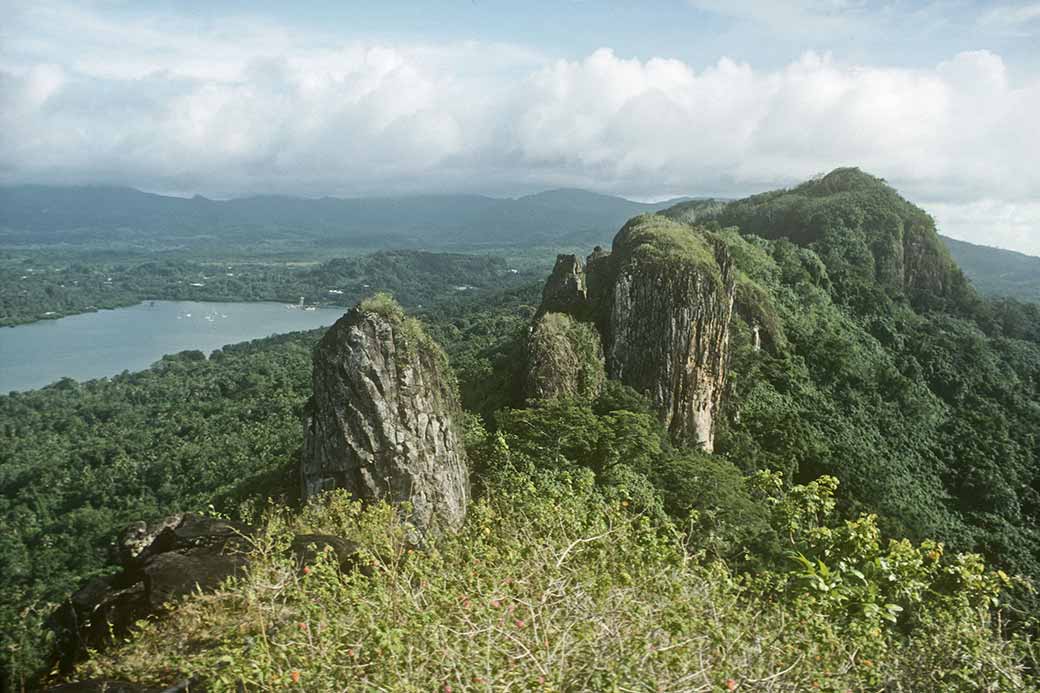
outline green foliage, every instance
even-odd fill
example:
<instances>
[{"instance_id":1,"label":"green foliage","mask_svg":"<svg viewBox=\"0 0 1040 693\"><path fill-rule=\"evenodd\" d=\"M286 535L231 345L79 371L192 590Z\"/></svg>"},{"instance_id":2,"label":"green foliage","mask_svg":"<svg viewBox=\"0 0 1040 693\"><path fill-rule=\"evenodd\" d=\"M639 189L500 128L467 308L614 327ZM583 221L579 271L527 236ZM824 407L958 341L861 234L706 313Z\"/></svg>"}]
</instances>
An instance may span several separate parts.
<instances>
[{"instance_id":1,"label":"green foliage","mask_svg":"<svg viewBox=\"0 0 1040 693\"><path fill-rule=\"evenodd\" d=\"M683 689L695 684L708 690L757 689L767 684L778 690L864 690L1025 691L1034 683L1027 678L1028 644L1001 641L990 628L995 587L1005 580L971 557L941 557L937 546L894 543L883 549L869 519L828 533L830 482L765 495L776 518L789 521L795 539L827 555L810 554L786 568L741 578L720 562L688 554L686 537L669 523L653 521L600 491L589 470L518 471L505 465L489 474L486 494L472 505L463 531L420 551L409 550L399 516L384 504L366 508L338 493L329 494L298 514L273 509L254 547L249 574L214 594L189 596L164 620L146 623L127 645L83 665L79 674L162 684L195 674L205 678L208 690L560 690ZM302 575L284 551L292 532L325 532L355 539L372 574L341 573L331 557L322 557Z\"/></svg>"},{"instance_id":2,"label":"green foliage","mask_svg":"<svg viewBox=\"0 0 1040 693\"><path fill-rule=\"evenodd\" d=\"M524 365L523 345L542 287L536 283L524 286L490 295L468 295L454 296L451 301L442 300L420 312L430 336L450 355L452 369L458 378L463 405L466 409L479 413L490 420L494 412L519 400L520 370Z\"/></svg>"},{"instance_id":3,"label":"green foliage","mask_svg":"<svg viewBox=\"0 0 1040 693\"><path fill-rule=\"evenodd\" d=\"M615 238L612 256L618 264L631 260L663 263L688 262L709 276L719 278L719 271L710 237L692 230L688 226L659 215L647 214L632 219L620 230Z\"/></svg>"},{"instance_id":4,"label":"green foliage","mask_svg":"<svg viewBox=\"0 0 1040 693\"><path fill-rule=\"evenodd\" d=\"M215 595L188 598L167 621L146 624L125 648L87 664L83 671L164 684L196 671L214 679L214 690L352 687L412 690L621 689L729 688L795 690L1031 690L1036 688L1035 593L1012 573L1040 577L1040 315L1034 305L978 300L942 249L930 218L876 178L843 168L804 185L723 205L698 204L681 213L703 225L695 229L657 215L636 217L618 234L614 258L689 263L718 277L719 261L733 261L736 296L726 390L713 455L672 448L645 395L608 380L597 398L559 399L516 410L523 346L540 287L520 282L497 294L455 290L455 268L476 273L488 287L501 280L500 265L437 255L436 281L422 277L416 257L391 253L311 267L319 284L369 283L371 291L404 289L403 303L426 306L412 319L385 295L365 304L411 330L412 338L441 342L458 376L463 403L472 413L462 422L478 495L462 533L410 554L396 515L383 506L362 508L335 493L298 513L272 509L256 545L251 573ZM316 334L227 349L211 360L190 352L167 358L151 371L83 385L67 380L41 391L0 399L0 501L5 530L0 537L0 612L9 662L31 666L41 615L82 579L105 570L104 546L127 520L208 504L231 514L280 487L301 434L296 418L307 394L308 350ZM376 573L341 575L323 560L299 577L282 551L292 531L323 531L357 539ZM545 317L587 357L593 344L572 332L577 323ZM369 267L382 267L387 283L365 281Z\"/></svg>"},{"instance_id":5,"label":"green foliage","mask_svg":"<svg viewBox=\"0 0 1040 693\"><path fill-rule=\"evenodd\" d=\"M405 318L404 310L391 294L384 292L380 292L362 300L358 305L359 309L365 312L370 312L382 316L394 324L400 324L404 322Z\"/></svg>"},{"instance_id":6,"label":"green foliage","mask_svg":"<svg viewBox=\"0 0 1040 693\"><path fill-rule=\"evenodd\" d=\"M109 571L108 548L118 532L132 521L213 505L236 516L244 499L267 496L282 497L296 488L293 454L300 443L302 407L310 392L310 350L319 335L313 331L228 347L206 360L191 352L165 358L151 370L80 384L67 379L45 389L0 397L0 581L0 629L6 670L26 673L39 664L45 652L43 623L52 608L90 577Z\"/></svg>"},{"instance_id":7,"label":"green foliage","mask_svg":"<svg viewBox=\"0 0 1040 693\"><path fill-rule=\"evenodd\" d=\"M90 578L111 571L107 550L119 531L132 521L157 519L173 512L208 509L240 518L250 513L255 501L271 497L292 501L296 487L296 452L302 442L301 414L310 392L311 351L322 333L318 330L223 347L207 360L201 352L190 351L165 357L150 370L84 383L66 379L41 390L0 396L0 601L0 670L9 686L32 673L46 657L47 631L41 626L55 606ZM403 318L412 331L436 334L449 352L469 402L502 399L502 367L517 363L507 357L518 332L531 318L534 287L496 293L452 292L450 299L426 305L422 324L413 317ZM447 358L438 346L430 354L442 361Z\"/></svg>"},{"instance_id":8,"label":"green foliage","mask_svg":"<svg viewBox=\"0 0 1040 693\"><path fill-rule=\"evenodd\" d=\"M662 496L666 512L687 528L689 548L706 550L710 555L729 560L734 567L746 567L750 563L769 565L775 562L779 551L774 531L768 523L768 509L756 498L748 484L748 480L734 464L722 457L695 451L663 456L654 466L652 477Z\"/></svg>"},{"instance_id":9,"label":"green foliage","mask_svg":"<svg viewBox=\"0 0 1040 693\"><path fill-rule=\"evenodd\" d=\"M739 227L742 233L773 239L786 239L815 250L826 265L835 289L834 297L861 314L869 314L894 298L907 298L917 308L932 310L960 310L973 301L973 292L936 233L934 222L925 212L903 199L884 181L854 168L844 168L804 183L792 189L759 194L728 204L713 217L721 225Z\"/></svg>"}]
</instances>

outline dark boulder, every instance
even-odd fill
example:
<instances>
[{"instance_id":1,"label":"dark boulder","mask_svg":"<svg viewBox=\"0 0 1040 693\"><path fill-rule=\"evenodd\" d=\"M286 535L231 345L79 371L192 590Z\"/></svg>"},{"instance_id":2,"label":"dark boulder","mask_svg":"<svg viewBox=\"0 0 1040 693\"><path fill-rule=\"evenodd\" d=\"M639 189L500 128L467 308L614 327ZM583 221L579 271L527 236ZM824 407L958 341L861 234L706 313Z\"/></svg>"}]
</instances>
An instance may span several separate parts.
<instances>
[{"instance_id":1,"label":"dark boulder","mask_svg":"<svg viewBox=\"0 0 1040 693\"><path fill-rule=\"evenodd\" d=\"M70 597L53 615L51 625L58 635L57 653L59 670L66 671L90 649L101 649L127 634L137 621L160 613L166 604L197 589L212 590L228 577L245 567L251 530L246 525L189 513L172 515L156 524L134 523L123 532L114 553L122 559L121 570L116 574L92 580Z\"/></svg>"}]
</instances>

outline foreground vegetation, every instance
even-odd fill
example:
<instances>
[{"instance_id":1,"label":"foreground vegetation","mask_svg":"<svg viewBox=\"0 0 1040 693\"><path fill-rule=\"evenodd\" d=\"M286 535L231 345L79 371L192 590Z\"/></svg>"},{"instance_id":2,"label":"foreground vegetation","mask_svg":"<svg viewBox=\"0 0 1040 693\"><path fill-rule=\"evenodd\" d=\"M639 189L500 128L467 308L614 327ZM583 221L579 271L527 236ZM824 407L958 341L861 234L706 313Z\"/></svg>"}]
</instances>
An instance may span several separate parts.
<instances>
[{"instance_id":1,"label":"foreground vegetation","mask_svg":"<svg viewBox=\"0 0 1040 693\"><path fill-rule=\"evenodd\" d=\"M1037 645L1025 639L1002 640L996 633L996 595L1011 581L1003 574L986 571L976 556L944 556L941 545L881 541L873 516L842 523L834 517L831 478L784 491L776 476L758 474L737 485L740 493L763 507L790 560L746 575L712 556L713 537L634 512L623 486L604 493L590 470L537 470L511 451L505 436L491 441L495 470L461 533L418 552L410 548L396 511L384 505L366 508L335 492L297 513L270 509L263 533L255 539L249 574L214 594L189 597L164 620L146 624L128 645L85 664L79 673L161 684L193 677L204 679L208 690L390 690L399 691L626 690L1017 691L1034 687ZM301 571L285 551L293 531L329 533L358 540L371 575L341 572L337 561L327 555Z\"/></svg>"}]
</instances>

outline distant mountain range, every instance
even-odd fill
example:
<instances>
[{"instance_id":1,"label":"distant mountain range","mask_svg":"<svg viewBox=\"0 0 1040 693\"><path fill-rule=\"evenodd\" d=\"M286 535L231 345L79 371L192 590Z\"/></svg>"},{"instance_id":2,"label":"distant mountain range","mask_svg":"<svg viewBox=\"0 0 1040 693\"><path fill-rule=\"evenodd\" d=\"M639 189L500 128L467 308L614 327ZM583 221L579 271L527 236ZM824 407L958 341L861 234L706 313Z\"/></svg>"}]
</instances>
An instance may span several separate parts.
<instances>
[{"instance_id":1,"label":"distant mountain range","mask_svg":"<svg viewBox=\"0 0 1040 693\"><path fill-rule=\"evenodd\" d=\"M177 246L222 243L268 243L316 244L335 247L467 247L588 242L610 237L631 216L666 208L680 200L647 204L581 190L567 189L553 190L514 199L503 199L472 195L441 195L342 199L328 197L313 199L264 195L217 202L200 196L182 198L146 193L131 188L18 186L0 188L0 244L108 244Z\"/></svg>"},{"instance_id":2,"label":"distant mountain range","mask_svg":"<svg viewBox=\"0 0 1040 693\"><path fill-rule=\"evenodd\" d=\"M662 210L682 202L689 222L704 213L715 213L725 202L684 197L650 204L578 189L551 190L514 199L469 195L439 195L357 198L258 196L219 201L199 196L188 198L159 195L121 187L62 187L27 185L0 188L0 246L95 248L152 251L176 250L292 253L387 248L414 248L476 250L483 248L577 246L607 243L620 226L637 214ZM942 237L958 264L982 293L1040 302L1040 258Z\"/></svg>"}]
</instances>

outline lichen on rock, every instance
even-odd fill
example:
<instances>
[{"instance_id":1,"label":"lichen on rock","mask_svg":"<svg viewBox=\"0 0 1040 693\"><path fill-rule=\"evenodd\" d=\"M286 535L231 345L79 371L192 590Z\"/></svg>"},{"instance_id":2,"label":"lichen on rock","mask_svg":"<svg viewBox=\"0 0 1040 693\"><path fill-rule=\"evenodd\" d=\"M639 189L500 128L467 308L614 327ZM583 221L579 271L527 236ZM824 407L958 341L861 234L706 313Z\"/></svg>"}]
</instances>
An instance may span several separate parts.
<instances>
[{"instance_id":1,"label":"lichen on rock","mask_svg":"<svg viewBox=\"0 0 1040 693\"><path fill-rule=\"evenodd\" d=\"M526 399L545 400L568 398L592 400L600 393L606 378L603 350L599 335L590 324L581 322L564 313L550 312L537 319L527 340L524 394Z\"/></svg>"},{"instance_id":2,"label":"lichen on rock","mask_svg":"<svg viewBox=\"0 0 1040 693\"><path fill-rule=\"evenodd\" d=\"M660 217L648 216L634 219L616 236L613 254L616 269L610 303L607 361L609 376L648 395L675 444L713 451L716 416L724 389L734 297L735 270L726 247L704 232Z\"/></svg>"},{"instance_id":3,"label":"lichen on rock","mask_svg":"<svg viewBox=\"0 0 1040 693\"><path fill-rule=\"evenodd\" d=\"M409 508L407 516L422 537L430 532L460 527L470 495L464 448L456 424L461 412L455 381L443 351L428 337L418 321L407 317L392 299L381 295L354 308L332 326L315 349L313 360L313 392L305 423L305 439L301 469L302 494L306 499L330 488L343 488L361 500L376 501L383 500Z\"/></svg>"}]
</instances>

